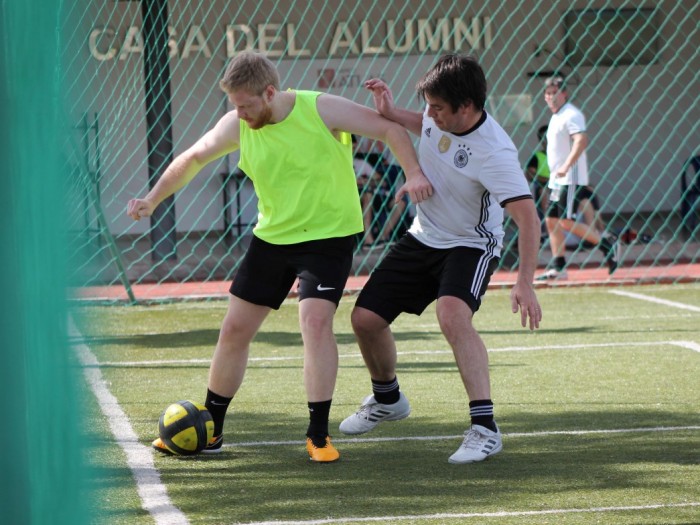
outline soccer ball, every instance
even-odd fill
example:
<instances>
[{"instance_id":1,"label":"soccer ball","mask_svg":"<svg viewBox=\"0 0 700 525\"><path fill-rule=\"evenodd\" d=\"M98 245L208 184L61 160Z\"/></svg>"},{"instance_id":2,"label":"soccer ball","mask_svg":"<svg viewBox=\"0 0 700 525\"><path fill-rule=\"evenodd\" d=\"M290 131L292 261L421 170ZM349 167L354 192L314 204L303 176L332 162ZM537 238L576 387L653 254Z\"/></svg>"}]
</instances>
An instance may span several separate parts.
<instances>
[{"instance_id":1,"label":"soccer ball","mask_svg":"<svg viewBox=\"0 0 700 525\"><path fill-rule=\"evenodd\" d=\"M159 435L164 445L173 453L177 455L193 455L202 451L213 436L214 430L214 424L211 415L204 405L188 400L182 400L168 406L159 418Z\"/></svg>"}]
</instances>

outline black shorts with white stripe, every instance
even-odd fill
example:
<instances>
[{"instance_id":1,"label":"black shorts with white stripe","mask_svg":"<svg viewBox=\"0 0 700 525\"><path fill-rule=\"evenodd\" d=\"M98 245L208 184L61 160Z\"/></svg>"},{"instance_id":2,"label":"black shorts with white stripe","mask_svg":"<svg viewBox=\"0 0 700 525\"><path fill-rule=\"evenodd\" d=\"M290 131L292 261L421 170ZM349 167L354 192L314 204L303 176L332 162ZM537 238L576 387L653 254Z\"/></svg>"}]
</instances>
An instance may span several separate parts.
<instances>
[{"instance_id":1,"label":"black shorts with white stripe","mask_svg":"<svg viewBox=\"0 0 700 525\"><path fill-rule=\"evenodd\" d=\"M462 299L474 313L479 309L482 297L486 290L491 276L497 266L499 258L480 249L468 247L458 247L443 249L432 248L421 243L409 234L405 234L393 247L372 273L368 281L364 286L356 302L356 306L370 310L383 318L390 323L402 312L420 315L430 303L442 296L453 296Z\"/></svg>"}]
</instances>

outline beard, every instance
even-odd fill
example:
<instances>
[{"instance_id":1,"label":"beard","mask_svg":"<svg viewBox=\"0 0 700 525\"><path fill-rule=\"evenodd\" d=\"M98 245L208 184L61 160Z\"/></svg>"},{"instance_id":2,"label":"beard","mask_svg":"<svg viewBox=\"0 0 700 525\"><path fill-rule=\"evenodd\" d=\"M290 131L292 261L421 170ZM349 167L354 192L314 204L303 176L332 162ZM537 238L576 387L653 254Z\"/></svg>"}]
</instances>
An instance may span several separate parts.
<instances>
[{"instance_id":1,"label":"beard","mask_svg":"<svg viewBox=\"0 0 700 525\"><path fill-rule=\"evenodd\" d=\"M252 121L248 122L249 128L255 130L259 129L270 123L272 119L272 108L266 104L263 108L258 116Z\"/></svg>"}]
</instances>

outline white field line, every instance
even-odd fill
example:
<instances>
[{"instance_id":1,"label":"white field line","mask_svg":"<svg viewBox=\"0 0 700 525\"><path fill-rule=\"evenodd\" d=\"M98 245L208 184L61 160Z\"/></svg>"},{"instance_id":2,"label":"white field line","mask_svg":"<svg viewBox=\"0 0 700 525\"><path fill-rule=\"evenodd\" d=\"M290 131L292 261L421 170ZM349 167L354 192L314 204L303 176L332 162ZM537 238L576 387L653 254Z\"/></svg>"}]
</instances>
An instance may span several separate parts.
<instances>
[{"instance_id":1,"label":"white field line","mask_svg":"<svg viewBox=\"0 0 700 525\"><path fill-rule=\"evenodd\" d=\"M672 345L697 351L700 347L697 343L684 341L658 341L654 342L640 341L641 342L578 344L568 345L522 346L505 347L489 349L489 353L496 352L512 352L558 350L572 350L598 348L633 347L650 346L663 346ZM182 365L209 364L211 359L177 359L175 360L115 361L106 361L90 366L113 367L129 367L171 365L181 364ZM269 362L282 361L303 360L303 354L290 356L250 357L248 362ZM424 351L398 351L397 356L420 355L453 355L451 350L429 350ZM339 358L344 359L361 358L360 351L356 353L348 354L340 354Z\"/></svg>"},{"instance_id":2,"label":"white field line","mask_svg":"<svg viewBox=\"0 0 700 525\"><path fill-rule=\"evenodd\" d=\"M617 295L650 302L672 307L696 312L700 312L700 307L653 297L641 294L617 290L613 290L608 293Z\"/></svg>"},{"instance_id":3,"label":"white field line","mask_svg":"<svg viewBox=\"0 0 700 525\"><path fill-rule=\"evenodd\" d=\"M80 342L84 339L71 320L69 332L74 341L73 347L84 370L84 374L106 418L117 443L124 450L128 464L133 473L143 508L149 512L158 525L186 525L190 522L181 511L172 505L153 461L153 454L149 448L141 445L125 414L107 387L99 369L109 363L100 363L87 346ZM604 507L585 509L555 509L540 511L522 511L483 513L445 514L356 518L343 518L322 520L255 522L248 525L316 525L355 522L391 522L420 519L425 520L458 519L492 517L508 517L578 513L612 512L700 506L700 503L684 503L621 507ZM557 435L577 435L700 430L700 426L662 427L627 429L534 432L530 433L508 433L506 437L527 437ZM461 435L449 436L421 436L390 438L368 438L336 439L335 443L352 443L398 441L429 441L459 439ZM572 349L598 347L629 346L629 342L589 345L556 345L544 347L507 347L491 351L518 351L556 349ZM231 443L223 445L241 447L266 446L303 445L304 441L292 441ZM672 342L632 343L636 345L655 346L671 344L695 350L697 345L691 342L671 341ZM169 361L144 361L139 364L151 364L209 362L209 360L173 360ZM400 352L401 355L422 354L450 354L450 351L421 351L415 352ZM281 357L277 358L251 358L260 361L298 359L301 357ZM342 357L350 358L359 356L351 353ZM126 366L131 363L117 363L110 364ZM139 366L135 361L131 366Z\"/></svg>"},{"instance_id":4,"label":"white field line","mask_svg":"<svg viewBox=\"0 0 700 525\"><path fill-rule=\"evenodd\" d=\"M700 352L700 344L694 342L686 341L676 341L672 343L670 343L677 346L688 349L698 352Z\"/></svg>"},{"instance_id":5,"label":"white field line","mask_svg":"<svg viewBox=\"0 0 700 525\"><path fill-rule=\"evenodd\" d=\"M700 426L675 426L673 427L647 427L637 428L582 430L558 431L523 432L503 433L504 438L521 438L555 436L577 436L634 433L667 432L688 431L700 431ZM464 438L463 434L457 435L417 436L386 437L378 438L334 438L332 442L351 444L383 442L420 441L437 441L459 439ZM252 447L297 446L306 444L304 440L289 440L285 441L268 441L224 443L223 447Z\"/></svg>"},{"instance_id":6,"label":"white field line","mask_svg":"<svg viewBox=\"0 0 700 525\"><path fill-rule=\"evenodd\" d=\"M127 463L133 474L143 509L150 513L157 525L188 525L189 521L185 515L171 503L165 487L161 482L159 471L155 468L152 451L147 447L139 443L137 436L116 398L110 392L102 376L97 359L85 344L74 344L73 348L84 369L84 375L108 423L116 442L123 450L126 456ZM72 336L79 335L79 330L69 318L69 332Z\"/></svg>"},{"instance_id":7,"label":"white field line","mask_svg":"<svg viewBox=\"0 0 700 525\"><path fill-rule=\"evenodd\" d=\"M673 508L681 508L700 507L700 502L686 502L682 503L654 504L633 506L601 507L566 509L553 509L530 511L507 511L472 513L445 513L426 515L416 515L394 516L344 518L297 521L277 521L249 522L245 525L324 525L348 523L367 523L388 522L392 523L409 520L432 520L485 518L539 516L573 514L625 512L655 510Z\"/></svg>"}]
</instances>

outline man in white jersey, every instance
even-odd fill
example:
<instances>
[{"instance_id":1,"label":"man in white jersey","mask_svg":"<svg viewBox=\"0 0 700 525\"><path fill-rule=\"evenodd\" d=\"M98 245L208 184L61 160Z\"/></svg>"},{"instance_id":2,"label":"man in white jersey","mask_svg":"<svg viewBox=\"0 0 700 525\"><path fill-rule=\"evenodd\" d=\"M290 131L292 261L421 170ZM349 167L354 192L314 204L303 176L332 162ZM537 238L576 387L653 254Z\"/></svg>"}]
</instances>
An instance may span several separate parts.
<instances>
[{"instance_id":1,"label":"man in white jersey","mask_svg":"<svg viewBox=\"0 0 700 525\"><path fill-rule=\"evenodd\" d=\"M586 149L588 142L585 119L581 111L568 101L568 94L563 77L557 76L545 80L544 98L552 114L547 130L547 156L550 172L550 203L545 220L553 256L551 267L536 279L541 280L558 280L567 278L565 254L566 246L566 232L570 231L585 241L598 246L602 252L610 275L614 272L618 266L615 237L599 233L595 228L575 220L574 216L583 200L592 200L593 196L588 186L589 182Z\"/></svg>"},{"instance_id":2,"label":"man in white jersey","mask_svg":"<svg viewBox=\"0 0 700 525\"><path fill-rule=\"evenodd\" d=\"M371 377L373 393L364 400L359 410L341 423L340 430L347 434L361 434L371 430L380 422L404 419L411 411L407 397L400 391L396 373L397 352L390 325L401 312L419 314L437 298L436 312L441 329L452 349L469 399L471 426L458 450L449 458L449 462L459 464L480 461L502 450L501 434L494 420L487 351L472 322L502 250L504 207L519 227L518 245L520 260L518 277L511 293L512 312L520 312L522 325L538 329L542 314L532 283L537 261L540 233L540 224L527 181L520 167L516 149L508 135L484 109L486 97L486 79L478 62L470 56L447 55L442 57L418 84L417 91L427 104L423 114L395 107L391 90L383 81L374 79L364 85L373 92L375 105L381 114L420 136L419 157L422 170L434 188L432 198L416 204L416 216L409 230L390 251L374 271L359 296L352 314L352 325Z\"/></svg>"}]
</instances>

